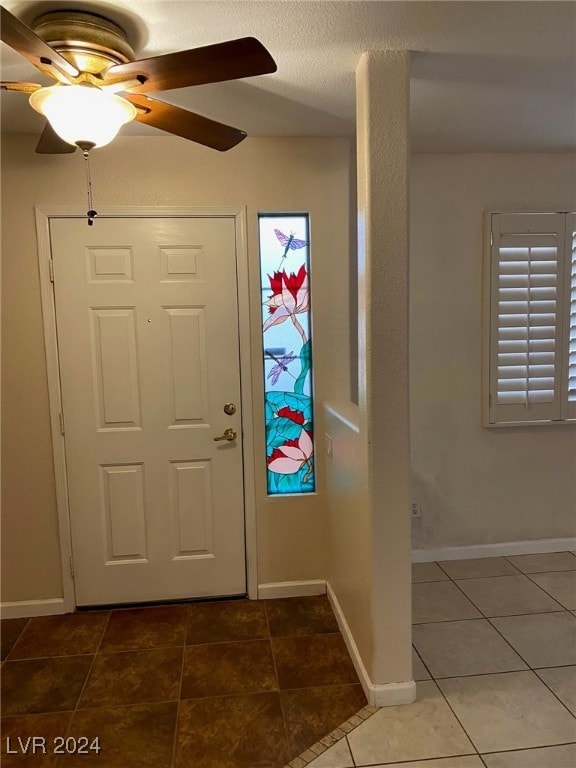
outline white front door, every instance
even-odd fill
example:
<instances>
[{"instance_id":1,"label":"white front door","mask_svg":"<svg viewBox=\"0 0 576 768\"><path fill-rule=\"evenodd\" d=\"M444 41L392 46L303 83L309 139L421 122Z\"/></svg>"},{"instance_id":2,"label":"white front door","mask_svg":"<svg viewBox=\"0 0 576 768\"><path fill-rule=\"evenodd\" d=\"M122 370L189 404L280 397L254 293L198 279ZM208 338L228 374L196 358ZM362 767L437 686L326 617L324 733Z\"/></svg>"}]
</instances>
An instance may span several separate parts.
<instances>
[{"instance_id":1,"label":"white front door","mask_svg":"<svg viewBox=\"0 0 576 768\"><path fill-rule=\"evenodd\" d=\"M91 605L244 594L246 587L235 224L233 217L214 218L98 218L90 228L85 219L50 219L50 225L71 531L77 605ZM215 441L229 428L236 439Z\"/></svg>"}]
</instances>

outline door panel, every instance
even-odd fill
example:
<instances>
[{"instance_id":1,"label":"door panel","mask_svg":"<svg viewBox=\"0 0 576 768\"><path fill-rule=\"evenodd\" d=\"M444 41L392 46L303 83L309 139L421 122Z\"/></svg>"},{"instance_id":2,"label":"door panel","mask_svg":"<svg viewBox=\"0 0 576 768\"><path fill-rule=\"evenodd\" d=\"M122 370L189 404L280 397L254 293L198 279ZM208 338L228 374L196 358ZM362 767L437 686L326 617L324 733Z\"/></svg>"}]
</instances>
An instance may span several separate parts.
<instances>
[{"instance_id":1,"label":"door panel","mask_svg":"<svg viewBox=\"0 0 576 768\"><path fill-rule=\"evenodd\" d=\"M169 364L166 371L169 377L168 388L171 410L171 427L181 424L199 423L205 421L208 398L206 370L196 364L197 359L206 359L205 317L203 308L165 308L164 313L164 342L168 351Z\"/></svg>"},{"instance_id":2,"label":"door panel","mask_svg":"<svg viewBox=\"0 0 576 768\"><path fill-rule=\"evenodd\" d=\"M105 512L106 532L106 563L111 563L116 560L135 559L145 561L147 556L146 537L146 523L144 501L145 496L143 465L100 466L101 474L102 504Z\"/></svg>"},{"instance_id":3,"label":"door panel","mask_svg":"<svg viewBox=\"0 0 576 768\"><path fill-rule=\"evenodd\" d=\"M139 369L137 353L135 312L133 308L117 309L91 309L90 314L93 348L93 371L97 393L99 429L113 429L121 426L126 427L140 428L141 416Z\"/></svg>"},{"instance_id":4,"label":"door panel","mask_svg":"<svg viewBox=\"0 0 576 768\"><path fill-rule=\"evenodd\" d=\"M54 266L54 284L65 434L67 472L77 604L92 605L246 593L238 324L234 219L230 218L140 219L99 218L91 228L84 219L51 219L50 228ZM238 432L237 441L213 441L229 426ZM227 417L222 408L227 401L237 404L236 414Z\"/></svg>"}]
</instances>

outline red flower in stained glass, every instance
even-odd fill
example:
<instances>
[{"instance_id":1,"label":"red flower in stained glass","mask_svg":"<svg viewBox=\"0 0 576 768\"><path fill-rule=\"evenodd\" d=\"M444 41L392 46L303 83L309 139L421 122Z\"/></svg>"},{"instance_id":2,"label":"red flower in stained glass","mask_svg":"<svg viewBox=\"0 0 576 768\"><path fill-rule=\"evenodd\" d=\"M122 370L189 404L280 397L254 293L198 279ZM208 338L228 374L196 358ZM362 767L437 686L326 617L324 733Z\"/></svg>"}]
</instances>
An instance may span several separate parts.
<instances>
[{"instance_id":1,"label":"red flower in stained glass","mask_svg":"<svg viewBox=\"0 0 576 768\"><path fill-rule=\"evenodd\" d=\"M289 475L298 472L304 465L308 466L310 473L312 470L311 458L313 453L313 444L311 436L304 428L297 440L288 440L282 445L275 448L267 461L269 470L276 473Z\"/></svg>"},{"instance_id":2,"label":"red flower in stained glass","mask_svg":"<svg viewBox=\"0 0 576 768\"><path fill-rule=\"evenodd\" d=\"M303 337L303 343L307 340L305 334L296 317L297 314L308 312L310 304L308 277L305 265L302 265L297 274L293 273L287 275L285 271L278 271L269 277L270 285L273 293L264 304L269 308L270 316L263 325L263 332L273 326L281 323L290 318L299 332Z\"/></svg>"},{"instance_id":3,"label":"red flower in stained glass","mask_svg":"<svg viewBox=\"0 0 576 768\"><path fill-rule=\"evenodd\" d=\"M288 406L286 406L278 410L278 416L286 418L292 421L297 424L303 425L305 420L304 414L301 411L293 410Z\"/></svg>"}]
</instances>

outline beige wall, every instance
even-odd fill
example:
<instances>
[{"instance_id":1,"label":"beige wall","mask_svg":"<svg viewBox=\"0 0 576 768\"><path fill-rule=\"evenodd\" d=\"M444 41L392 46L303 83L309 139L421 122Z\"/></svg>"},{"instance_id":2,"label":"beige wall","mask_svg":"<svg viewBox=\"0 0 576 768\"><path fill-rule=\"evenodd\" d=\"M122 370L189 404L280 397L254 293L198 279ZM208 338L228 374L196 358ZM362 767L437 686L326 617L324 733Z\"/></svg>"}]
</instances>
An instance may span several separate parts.
<instances>
[{"instance_id":1,"label":"beige wall","mask_svg":"<svg viewBox=\"0 0 576 768\"><path fill-rule=\"evenodd\" d=\"M358 196L359 413L360 433L366 442L371 534L368 552L372 570L370 588L374 646L368 669L374 683L378 685L411 680L410 522L408 512L410 473L409 399L408 394L408 293L409 223L408 200L410 54L406 51L377 51L363 54L356 71L357 98Z\"/></svg>"},{"instance_id":2,"label":"beige wall","mask_svg":"<svg viewBox=\"0 0 576 768\"><path fill-rule=\"evenodd\" d=\"M358 333L359 405L333 401L325 409L326 429L332 440L332 458L328 461L327 528L329 539L328 580L352 634L370 681L370 701L385 704L408 702L414 697L411 668L411 638L409 482L410 478L408 370L408 158L409 53L404 51L363 53L357 68L358 261Z\"/></svg>"},{"instance_id":3,"label":"beige wall","mask_svg":"<svg viewBox=\"0 0 576 768\"><path fill-rule=\"evenodd\" d=\"M348 345L348 302L339 275L347 270L349 201L350 143L347 139L290 138L250 139L224 155L169 136L119 138L110 146L93 153L92 170L95 206L182 206L231 205L247 207L249 257L252 282L258 277L257 211L311 211L312 285L315 312L314 323L317 407L319 434L323 434L321 402L347 386L349 375L347 355L340 356L330 340L334 335ZM62 595L57 523L34 216L34 205L85 206L84 168L81 156L40 156L33 153L37 138L8 136L3 142L2 161L2 461L2 568L2 600L15 601L51 598ZM323 493L311 497L266 499L263 465L260 461L257 479L258 582L324 578L326 557ZM254 349L254 400L256 413L261 414L260 360ZM264 456L262 421L256 423L257 454ZM252 323L255 338L259 328L259 306L253 306ZM334 312L334 292L338 291L342 312Z\"/></svg>"},{"instance_id":4,"label":"beige wall","mask_svg":"<svg viewBox=\"0 0 576 768\"><path fill-rule=\"evenodd\" d=\"M576 426L551 426L488 429L481 427L482 269L483 253L483 210L573 210L576 203L575 155L563 154L420 154L412 157L411 192L411 254L410 367L412 430L413 497L421 500L422 518L413 522L414 548L437 548L568 537L576 535Z\"/></svg>"},{"instance_id":5,"label":"beige wall","mask_svg":"<svg viewBox=\"0 0 576 768\"><path fill-rule=\"evenodd\" d=\"M374 641L372 615L372 570L371 553L372 531L370 511L367 465L367 448L365 436L359 433L359 407L351 403L331 402L325 407L325 428L332 441L332 457L327 464L327 523L328 549L327 575L329 583L337 598L365 665L370 666L373 653Z\"/></svg>"}]
</instances>

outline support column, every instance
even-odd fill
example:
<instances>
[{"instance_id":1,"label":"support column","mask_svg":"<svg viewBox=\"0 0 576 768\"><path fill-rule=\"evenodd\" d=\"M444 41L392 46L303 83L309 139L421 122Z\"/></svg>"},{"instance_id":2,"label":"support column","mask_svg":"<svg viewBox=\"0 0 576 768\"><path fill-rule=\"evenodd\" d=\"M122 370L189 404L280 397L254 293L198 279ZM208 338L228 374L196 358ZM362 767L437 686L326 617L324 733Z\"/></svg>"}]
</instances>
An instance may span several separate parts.
<instances>
[{"instance_id":1,"label":"support column","mask_svg":"<svg viewBox=\"0 0 576 768\"><path fill-rule=\"evenodd\" d=\"M364 53L356 70L357 96L359 313L359 380L360 428L368 447L368 477L372 539L372 565L371 602L373 650L369 675L375 687L377 704L405 703L414 700L415 692L411 668L411 589L409 395L408 365L409 141L408 129L410 52L406 51L380 51Z\"/></svg>"}]
</instances>

